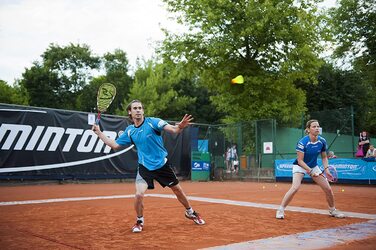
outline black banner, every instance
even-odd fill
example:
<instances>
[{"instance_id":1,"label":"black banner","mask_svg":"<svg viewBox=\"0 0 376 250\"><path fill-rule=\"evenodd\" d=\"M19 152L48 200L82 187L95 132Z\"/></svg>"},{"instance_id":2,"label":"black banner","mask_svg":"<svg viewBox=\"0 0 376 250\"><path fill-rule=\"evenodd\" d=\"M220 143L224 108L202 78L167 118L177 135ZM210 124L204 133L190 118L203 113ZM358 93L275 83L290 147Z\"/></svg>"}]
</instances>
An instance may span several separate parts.
<instances>
[{"instance_id":1,"label":"black banner","mask_svg":"<svg viewBox=\"0 0 376 250\"><path fill-rule=\"evenodd\" d=\"M0 104L0 179L83 179L112 178L134 178L137 170L137 152L135 147L130 147L115 151L105 145L94 133L88 123L89 113L71 111ZM163 133L164 142L169 154L169 160L175 168L176 174L185 177L190 174L190 134L188 128L183 133L176 135ZM111 138L116 139L119 135L131 123L128 118L103 114L101 118L100 125L103 132Z\"/></svg>"}]
</instances>

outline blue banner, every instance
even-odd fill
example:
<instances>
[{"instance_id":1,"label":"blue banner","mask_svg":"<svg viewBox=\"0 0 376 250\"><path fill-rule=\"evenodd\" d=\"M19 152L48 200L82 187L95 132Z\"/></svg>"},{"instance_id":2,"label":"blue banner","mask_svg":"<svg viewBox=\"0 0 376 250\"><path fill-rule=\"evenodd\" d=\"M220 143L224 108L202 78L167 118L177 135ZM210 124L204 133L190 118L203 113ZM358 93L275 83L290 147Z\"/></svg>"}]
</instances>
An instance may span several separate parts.
<instances>
[{"instance_id":1,"label":"blue banner","mask_svg":"<svg viewBox=\"0 0 376 250\"><path fill-rule=\"evenodd\" d=\"M376 162L371 162L365 161L361 159L355 159L337 158L335 159L329 159L329 166L332 166L336 168L338 175L338 182L341 182L341 180L357 180L366 181L376 180ZM292 169L293 163L295 159L289 159L287 160L275 160L275 174L276 178L284 177L282 178L288 177L292 178ZM319 167L323 170L322 162L321 159L318 159L318 163ZM310 178L307 173L303 178Z\"/></svg>"},{"instance_id":2,"label":"blue banner","mask_svg":"<svg viewBox=\"0 0 376 250\"><path fill-rule=\"evenodd\" d=\"M192 171L209 171L210 169L210 163L202 161L192 161Z\"/></svg>"}]
</instances>

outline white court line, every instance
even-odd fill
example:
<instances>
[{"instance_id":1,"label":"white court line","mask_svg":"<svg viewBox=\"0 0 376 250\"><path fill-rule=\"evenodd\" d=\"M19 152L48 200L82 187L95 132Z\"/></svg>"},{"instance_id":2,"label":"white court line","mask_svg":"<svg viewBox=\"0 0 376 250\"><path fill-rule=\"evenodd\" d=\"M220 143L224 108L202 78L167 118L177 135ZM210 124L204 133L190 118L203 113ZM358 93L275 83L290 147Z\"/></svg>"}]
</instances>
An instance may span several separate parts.
<instances>
[{"instance_id":1,"label":"white court line","mask_svg":"<svg viewBox=\"0 0 376 250\"><path fill-rule=\"evenodd\" d=\"M372 219L371 221L329 229L318 230L309 232L250 241L221 246L213 247L207 249L217 250L236 249L255 249L259 250L274 249L284 250L299 249L317 249L329 247L344 243L348 241L364 239L376 235L376 214L365 214L361 213L345 212L345 216L366 219ZM111 196L80 197L70 198L63 198L35 200L0 202L0 206L36 204L75 201L85 201L105 199L116 199L133 198L135 195L115 195ZM190 200L221 204L271 209L276 210L279 206L277 205L238 201L231 200L188 196ZM319 209L296 207L290 207L285 210L298 212L322 214L328 215L328 211ZM176 199L176 195L154 194L146 194L145 196L151 197Z\"/></svg>"},{"instance_id":2,"label":"white court line","mask_svg":"<svg viewBox=\"0 0 376 250\"><path fill-rule=\"evenodd\" d=\"M104 196L86 197L66 198L45 199L39 200L30 200L18 201L0 202L0 206L23 205L34 204L53 203L60 202L79 201L99 200L102 199L117 199L128 198L132 198L135 196L133 195L115 195L113 196Z\"/></svg>"},{"instance_id":3,"label":"white court line","mask_svg":"<svg viewBox=\"0 0 376 250\"><path fill-rule=\"evenodd\" d=\"M251 241L220 246L207 248L204 250L243 250L248 249L267 250L271 249L286 250L306 250L327 248L342 244L349 241L365 239L376 235L376 220L372 220L367 222L348 225L330 229L325 229L289 235L268 238Z\"/></svg>"},{"instance_id":4,"label":"white court line","mask_svg":"<svg viewBox=\"0 0 376 250\"><path fill-rule=\"evenodd\" d=\"M116 195L112 196L103 196L87 197L65 198L50 199L36 200L14 201L4 202L0 202L0 206L19 205L35 204L48 203L60 202L77 201L84 201L104 199L114 199L133 198L135 195ZM190 200L222 204L240 206L251 207L276 210L280 206L278 205L268 204L248 202L231 200L224 199L208 198L203 197L187 196ZM328 210L300 207L290 206L285 209L287 211L310 213L328 215ZM350 212L343 212L348 217L376 220L376 214L370 214ZM145 194L146 197L150 197L167 198L176 199L176 195L156 194Z\"/></svg>"}]
</instances>

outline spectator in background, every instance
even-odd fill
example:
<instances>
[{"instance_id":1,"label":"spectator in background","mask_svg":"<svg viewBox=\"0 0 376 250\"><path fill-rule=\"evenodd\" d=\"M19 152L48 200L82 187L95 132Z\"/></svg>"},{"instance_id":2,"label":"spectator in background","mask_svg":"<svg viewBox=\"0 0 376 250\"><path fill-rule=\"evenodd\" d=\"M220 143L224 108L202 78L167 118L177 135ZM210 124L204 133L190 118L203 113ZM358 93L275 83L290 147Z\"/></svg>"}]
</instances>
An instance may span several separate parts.
<instances>
[{"instance_id":1,"label":"spectator in background","mask_svg":"<svg viewBox=\"0 0 376 250\"><path fill-rule=\"evenodd\" d=\"M337 157L334 153L333 151L328 151L328 159L337 158Z\"/></svg>"},{"instance_id":2,"label":"spectator in background","mask_svg":"<svg viewBox=\"0 0 376 250\"><path fill-rule=\"evenodd\" d=\"M235 171L235 161L238 161L238 158L237 151L235 143L231 148L230 153L231 169L231 171Z\"/></svg>"},{"instance_id":3,"label":"spectator in background","mask_svg":"<svg viewBox=\"0 0 376 250\"><path fill-rule=\"evenodd\" d=\"M358 145L362 147L363 155L364 156L366 156L367 152L369 148L370 143L370 139L368 133L366 131L362 131L360 134L358 142Z\"/></svg>"},{"instance_id":4,"label":"spectator in background","mask_svg":"<svg viewBox=\"0 0 376 250\"><path fill-rule=\"evenodd\" d=\"M374 145L371 144L365 156L365 158L375 158L376 156L376 148L375 150Z\"/></svg>"},{"instance_id":5,"label":"spectator in background","mask_svg":"<svg viewBox=\"0 0 376 250\"><path fill-rule=\"evenodd\" d=\"M227 147L225 154L225 160L226 168L226 172L228 173L232 172L230 170L231 163L230 159L231 153L231 148L229 147Z\"/></svg>"}]
</instances>

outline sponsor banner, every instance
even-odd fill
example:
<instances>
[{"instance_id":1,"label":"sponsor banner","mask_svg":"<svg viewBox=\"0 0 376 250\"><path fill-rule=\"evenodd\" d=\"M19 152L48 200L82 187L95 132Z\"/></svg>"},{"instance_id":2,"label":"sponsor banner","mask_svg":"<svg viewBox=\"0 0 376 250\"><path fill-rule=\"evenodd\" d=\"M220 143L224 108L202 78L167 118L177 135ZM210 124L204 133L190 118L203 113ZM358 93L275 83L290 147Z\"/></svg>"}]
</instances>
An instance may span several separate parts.
<instances>
[{"instance_id":1,"label":"sponsor banner","mask_svg":"<svg viewBox=\"0 0 376 250\"><path fill-rule=\"evenodd\" d=\"M114 151L100 140L91 129L92 115L87 113L62 110L37 108L0 104L0 179L10 178L15 179L19 176L23 179L31 178L54 176L53 179L72 178L79 176L102 178L118 176L122 178L135 175L138 165L136 147L129 147L118 151ZM181 169L180 162L189 162L189 157L184 161L180 157L189 153L182 154L185 149L188 153L190 148L182 146L182 135L172 137L168 133L164 133L164 141L169 154L175 156L170 160L178 175ZM130 123L128 119L118 116L102 115L100 125L103 132L112 139L117 139ZM190 168L189 163L186 168Z\"/></svg>"},{"instance_id":2,"label":"sponsor banner","mask_svg":"<svg viewBox=\"0 0 376 250\"><path fill-rule=\"evenodd\" d=\"M209 171L210 169L210 164L209 162L201 161L192 161L192 171Z\"/></svg>"},{"instance_id":3,"label":"sponsor banner","mask_svg":"<svg viewBox=\"0 0 376 250\"><path fill-rule=\"evenodd\" d=\"M329 166L332 166L336 168L338 175L338 179L349 180L376 180L376 162L369 162L359 159L335 158L337 159L329 159ZM293 163L296 159L288 159L286 160L275 160L275 174L276 178L281 177L292 177L292 169ZM322 162L321 159L318 159L318 163L319 167L323 170ZM307 173L304 178L310 178Z\"/></svg>"}]
</instances>

